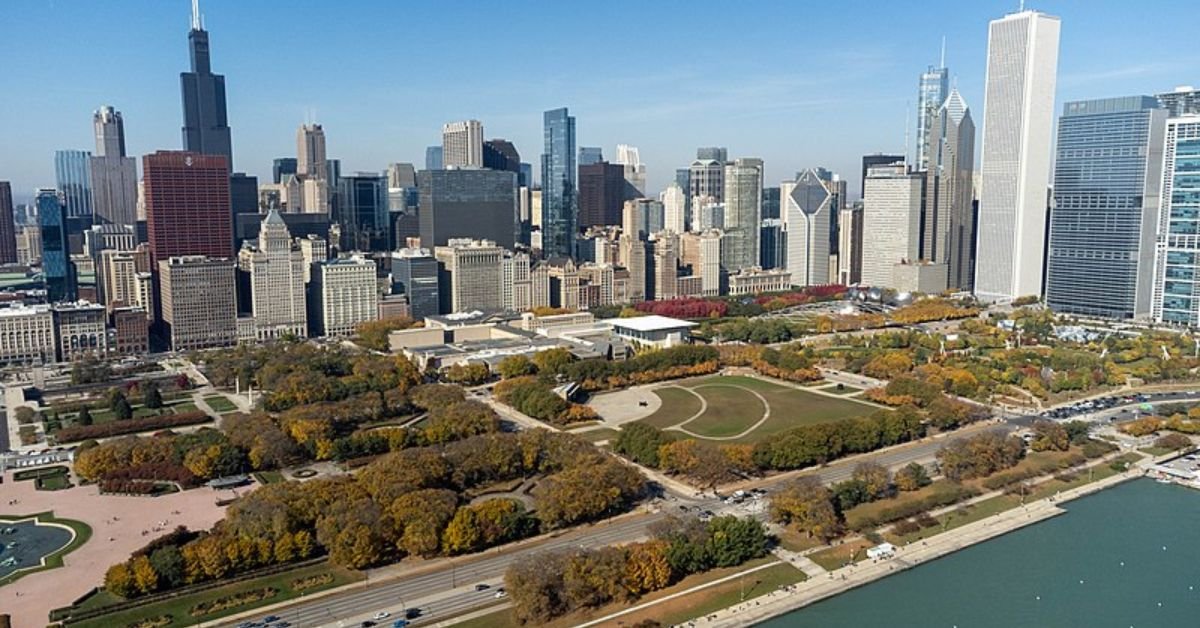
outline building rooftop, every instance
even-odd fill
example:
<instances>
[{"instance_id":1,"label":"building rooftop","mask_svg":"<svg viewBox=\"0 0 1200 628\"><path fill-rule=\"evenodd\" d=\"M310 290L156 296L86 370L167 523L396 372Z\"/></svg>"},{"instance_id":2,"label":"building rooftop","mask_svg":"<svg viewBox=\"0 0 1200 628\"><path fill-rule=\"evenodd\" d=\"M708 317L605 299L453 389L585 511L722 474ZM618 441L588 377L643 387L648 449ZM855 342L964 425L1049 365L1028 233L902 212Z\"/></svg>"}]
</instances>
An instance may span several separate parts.
<instances>
[{"instance_id":1,"label":"building rooftop","mask_svg":"<svg viewBox=\"0 0 1200 628\"><path fill-rule=\"evenodd\" d=\"M689 321L656 315L625 318L606 319L602 322L615 326L645 332L659 331L693 327L698 324Z\"/></svg>"}]
</instances>

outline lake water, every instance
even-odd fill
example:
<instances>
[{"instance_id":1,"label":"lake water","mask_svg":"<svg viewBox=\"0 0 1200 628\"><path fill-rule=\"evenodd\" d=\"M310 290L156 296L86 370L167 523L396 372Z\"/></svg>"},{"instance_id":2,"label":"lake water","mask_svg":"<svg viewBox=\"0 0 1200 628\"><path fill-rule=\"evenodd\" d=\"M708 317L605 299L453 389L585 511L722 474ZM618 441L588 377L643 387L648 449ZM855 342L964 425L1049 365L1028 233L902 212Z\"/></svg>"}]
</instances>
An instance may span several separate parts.
<instances>
[{"instance_id":1,"label":"lake water","mask_svg":"<svg viewBox=\"0 0 1200 628\"><path fill-rule=\"evenodd\" d=\"M925 627L940 628L1042 627L1055 628L1200 627L1200 491L1141 478L1064 505L1067 513L870 584L762 624L770 628L820 627L887 628Z\"/></svg>"}]
</instances>

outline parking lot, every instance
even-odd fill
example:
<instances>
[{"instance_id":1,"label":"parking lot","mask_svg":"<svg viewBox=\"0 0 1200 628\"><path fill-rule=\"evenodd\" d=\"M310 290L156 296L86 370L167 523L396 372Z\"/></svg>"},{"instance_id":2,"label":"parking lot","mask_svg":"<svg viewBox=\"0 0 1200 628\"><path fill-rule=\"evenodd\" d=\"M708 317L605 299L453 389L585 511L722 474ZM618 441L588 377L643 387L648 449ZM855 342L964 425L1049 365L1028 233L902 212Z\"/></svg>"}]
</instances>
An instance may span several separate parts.
<instances>
[{"instance_id":1,"label":"parking lot","mask_svg":"<svg viewBox=\"0 0 1200 628\"><path fill-rule=\"evenodd\" d=\"M1200 403L1200 391L1179 391L1181 392L1147 393L1108 396L1064 406L1042 413L1041 418L1059 421L1081 420L1092 422L1113 422L1133 419L1143 415L1155 413L1157 404L1191 404Z\"/></svg>"}]
</instances>

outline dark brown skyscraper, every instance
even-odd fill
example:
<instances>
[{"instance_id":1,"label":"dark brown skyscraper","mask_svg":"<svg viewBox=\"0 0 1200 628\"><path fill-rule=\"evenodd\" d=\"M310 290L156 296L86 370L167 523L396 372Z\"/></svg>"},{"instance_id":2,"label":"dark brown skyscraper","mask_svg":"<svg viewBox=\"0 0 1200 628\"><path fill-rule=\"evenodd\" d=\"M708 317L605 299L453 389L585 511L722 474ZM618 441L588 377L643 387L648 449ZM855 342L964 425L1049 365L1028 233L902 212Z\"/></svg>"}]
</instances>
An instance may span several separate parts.
<instances>
[{"instance_id":1,"label":"dark brown skyscraper","mask_svg":"<svg viewBox=\"0 0 1200 628\"><path fill-rule=\"evenodd\" d=\"M623 166L601 161L596 163L578 167L579 185L579 213L578 224L581 229L595 225L621 225L625 183Z\"/></svg>"},{"instance_id":2,"label":"dark brown skyscraper","mask_svg":"<svg viewBox=\"0 0 1200 628\"><path fill-rule=\"evenodd\" d=\"M203 155L182 151L160 151L143 157L143 174L149 244L155 262L180 255L200 255L230 259L233 255L230 189L227 161L224 155Z\"/></svg>"},{"instance_id":3,"label":"dark brown skyscraper","mask_svg":"<svg viewBox=\"0 0 1200 628\"><path fill-rule=\"evenodd\" d=\"M0 264L13 264L17 262L17 258L11 189L10 183L6 181L0 181Z\"/></svg>"}]
</instances>

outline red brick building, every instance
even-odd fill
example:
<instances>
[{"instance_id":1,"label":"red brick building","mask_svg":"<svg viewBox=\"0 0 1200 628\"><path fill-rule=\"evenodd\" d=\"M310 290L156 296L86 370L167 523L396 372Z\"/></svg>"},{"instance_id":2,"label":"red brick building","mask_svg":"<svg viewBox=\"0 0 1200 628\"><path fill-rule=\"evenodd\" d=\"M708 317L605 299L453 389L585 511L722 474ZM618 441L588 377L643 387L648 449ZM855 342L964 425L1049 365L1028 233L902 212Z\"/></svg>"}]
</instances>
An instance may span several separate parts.
<instances>
[{"instance_id":1,"label":"red brick building","mask_svg":"<svg viewBox=\"0 0 1200 628\"><path fill-rule=\"evenodd\" d=\"M152 257L155 262L175 256L200 255L222 258L232 258L234 254L229 176L228 166L224 155L205 155L183 151L159 151L143 157L143 174L148 236Z\"/></svg>"}]
</instances>

